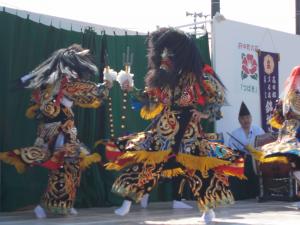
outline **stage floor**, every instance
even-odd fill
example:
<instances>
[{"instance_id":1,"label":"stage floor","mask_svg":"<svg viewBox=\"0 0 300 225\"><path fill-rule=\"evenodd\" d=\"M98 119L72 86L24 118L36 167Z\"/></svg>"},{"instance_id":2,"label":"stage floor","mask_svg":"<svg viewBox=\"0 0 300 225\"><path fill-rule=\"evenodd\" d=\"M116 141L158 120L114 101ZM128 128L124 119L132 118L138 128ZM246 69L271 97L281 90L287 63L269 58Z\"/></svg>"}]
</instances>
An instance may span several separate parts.
<instances>
[{"instance_id":1,"label":"stage floor","mask_svg":"<svg viewBox=\"0 0 300 225\"><path fill-rule=\"evenodd\" d=\"M63 218L52 217L45 219L36 219L31 211L27 211L8 213L0 213L0 224L3 225L84 225L141 225L145 224L152 225L189 225L204 224L201 220L201 216L198 211L195 202L187 202L195 207L194 209L178 210L171 209L171 202L164 202L162 203L150 203L149 208L147 209L141 209L138 205L134 205L131 212L127 215L123 217L117 216L112 213L115 207L109 208L100 208L78 209L79 214L76 216L63 217ZM257 203L256 200L247 200L245 201L238 201L233 205L219 208L215 210L217 217L212 224L221 225L300 225L300 210L296 210L295 203L285 202L271 202Z\"/></svg>"}]
</instances>

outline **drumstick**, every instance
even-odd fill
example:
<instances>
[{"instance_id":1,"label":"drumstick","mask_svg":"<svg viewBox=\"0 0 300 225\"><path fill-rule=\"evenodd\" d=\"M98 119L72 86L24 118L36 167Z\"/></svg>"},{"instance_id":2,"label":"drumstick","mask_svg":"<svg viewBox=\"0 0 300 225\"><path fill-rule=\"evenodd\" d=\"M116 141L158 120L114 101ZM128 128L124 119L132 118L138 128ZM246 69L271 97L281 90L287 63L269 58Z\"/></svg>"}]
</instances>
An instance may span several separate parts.
<instances>
[{"instance_id":1,"label":"drumstick","mask_svg":"<svg viewBox=\"0 0 300 225\"><path fill-rule=\"evenodd\" d=\"M256 160L260 161L262 158L263 157L263 153L255 149L254 147L249 144L245 145L242 143L236 138L228 132L226 133L237 142L244 147L244 150L248 152L248 154L252 155Z\"/></svg>"},{"instance_id":2,"label":"drumstick","mask_svg":"<svg viewBox=\"0 0 300 225\"><path fill-rule=\"evenodd\" d=\"M243 150L242 150L238 148L237 149L246 153L250 154L250 153L244 144L232 135L228 132L226 132L229 136L243 147ZM237 146L233 144L236 148Z\"/></svg>"},{"instance_id":3,"label":"drumstick","mask_svg":"<svg viewBox=\"0 0 300 225\"><path fill-rule=\"evenodd\" d=\"M238 146L232 143L233 145L236 149L237 150L242 152L248 155L250 155L250 153L249 152L244 149L246 148L242 149L238 148Z\"/></svg>"}]
</instances>

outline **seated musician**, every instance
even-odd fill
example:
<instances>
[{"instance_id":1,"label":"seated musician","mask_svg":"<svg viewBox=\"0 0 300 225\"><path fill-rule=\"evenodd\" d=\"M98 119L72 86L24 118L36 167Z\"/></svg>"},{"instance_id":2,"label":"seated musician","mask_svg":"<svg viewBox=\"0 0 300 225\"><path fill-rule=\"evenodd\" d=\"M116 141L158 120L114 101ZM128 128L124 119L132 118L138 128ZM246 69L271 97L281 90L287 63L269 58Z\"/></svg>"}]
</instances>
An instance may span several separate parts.
<instances>
[{"instance_id":1,"label":"seated musician","mask_svg":"<svg viewBox=\"0 0 300 225\"><path fill-rule=\"evenodd\" d=\"M249 110L244 102L242 102L240 108L238 119L241 126L233 131L232 132L228 142L228 146L234 149L239 151L244 152L244 146L249 145L254 146L255 138L258 135L265 134L264 130L260 127L252 124L252 117ZM241 180L234 178L230 178L230 186L234 196L236 200L251 198L255 198L258 194L259 187L258 186L258 179L255 173L256 171L256 166L255 162L250 155L246 154L245 157L245 175L247 178L247 180Z\"/></svg>"}]
</instances>

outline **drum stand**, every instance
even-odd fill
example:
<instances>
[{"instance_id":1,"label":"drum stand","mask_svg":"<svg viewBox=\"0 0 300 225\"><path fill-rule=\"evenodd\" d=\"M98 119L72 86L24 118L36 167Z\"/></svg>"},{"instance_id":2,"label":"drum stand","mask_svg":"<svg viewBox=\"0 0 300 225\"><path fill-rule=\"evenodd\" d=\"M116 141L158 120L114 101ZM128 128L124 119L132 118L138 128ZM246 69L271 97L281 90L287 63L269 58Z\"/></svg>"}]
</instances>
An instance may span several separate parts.
<instances>
[{"instance_id":1,"label":"drum stand","mask_svg":"<svg viewBox=\"0 0 300 225\"><path fill-rule=\"evenodd\" d=\"M298 184L293 174L293 171L290 171L287 177L264 177L261 171L259 173L259 193L258 202L262 202L270 200L291 201L299 200L298 191Z\"/></svg>"}]
</instances>

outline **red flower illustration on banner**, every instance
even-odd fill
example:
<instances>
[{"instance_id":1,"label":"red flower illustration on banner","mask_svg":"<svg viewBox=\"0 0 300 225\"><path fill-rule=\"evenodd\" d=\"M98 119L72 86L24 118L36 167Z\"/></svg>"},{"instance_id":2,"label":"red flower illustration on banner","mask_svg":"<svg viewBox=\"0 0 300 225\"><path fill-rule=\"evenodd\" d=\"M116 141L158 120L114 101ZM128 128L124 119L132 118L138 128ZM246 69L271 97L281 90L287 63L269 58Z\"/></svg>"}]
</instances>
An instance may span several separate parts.
<instances>
[{"instance_id":1,"label":"red flower illustration on banner","mask_svg":"<svg viewBox=\"0 0 300 225\"><path fill-rule=\"evenodd\" d=\"M257 69L257 62L253 55L248 53L249 54L242 53L242 68L241 75L242 79L246 79L249 75L252 79L257 80L258 76Z\"/></svg>"}]
</instances>

